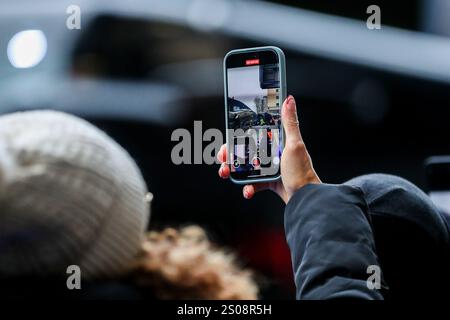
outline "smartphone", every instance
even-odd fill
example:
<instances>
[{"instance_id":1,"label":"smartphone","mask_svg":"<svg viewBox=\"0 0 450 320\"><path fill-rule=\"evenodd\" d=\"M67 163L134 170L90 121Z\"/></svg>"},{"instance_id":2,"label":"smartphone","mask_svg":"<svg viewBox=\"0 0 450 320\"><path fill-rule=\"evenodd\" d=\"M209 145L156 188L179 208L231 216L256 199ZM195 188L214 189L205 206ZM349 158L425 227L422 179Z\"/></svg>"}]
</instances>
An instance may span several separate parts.
<instances>
[{"instance_id":1,"label":"smartphone","mask_svg":"<svg viewBox=\"0 0 450 320\"><path fill-rule=\"evenodd\" d=\"M434 156L425 160L425 167L427 183L428 187L429 195L433 203L441 210L446 213L450 214L450 156Z\"/></svg>"},{"instance_id":2,"label":"smartphone","mask_svg":"<svg viewBox=\"0 0 450 320\"><path fill-rule=\"evenodd\" d=\"M285 60L283 51L276 47L269 46L263 47L233 50L224 57L224 78L226 134L228 155L227 161L230 167L230 179L234 182L240 184L274 181L280 179L280 164L281 156L284 145L284 133L281 121L281 107L286 97L286 83Z\"/></svg>"}]
</instances>

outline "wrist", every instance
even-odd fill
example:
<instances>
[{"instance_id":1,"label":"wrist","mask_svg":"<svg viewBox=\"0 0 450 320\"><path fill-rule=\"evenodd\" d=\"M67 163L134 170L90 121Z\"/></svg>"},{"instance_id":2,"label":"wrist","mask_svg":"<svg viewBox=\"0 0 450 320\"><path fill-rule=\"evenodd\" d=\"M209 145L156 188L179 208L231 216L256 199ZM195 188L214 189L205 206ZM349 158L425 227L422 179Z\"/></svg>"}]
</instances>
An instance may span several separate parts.
<instances>
[{"instance_id":1,"label":"wrist","mask_svg":"<svg viewBox=\"0 0 450 320\"><path fill-rule=\"evenodd\" d=\"M299 190L305 186L311 184L320 184L322 183L320 179L314 170L310 170L298 182L292 186L288 188L286 188L286 197L285 201L286 205L287 203L293 195L294 194Z\"/></svg>"}]
</instances>

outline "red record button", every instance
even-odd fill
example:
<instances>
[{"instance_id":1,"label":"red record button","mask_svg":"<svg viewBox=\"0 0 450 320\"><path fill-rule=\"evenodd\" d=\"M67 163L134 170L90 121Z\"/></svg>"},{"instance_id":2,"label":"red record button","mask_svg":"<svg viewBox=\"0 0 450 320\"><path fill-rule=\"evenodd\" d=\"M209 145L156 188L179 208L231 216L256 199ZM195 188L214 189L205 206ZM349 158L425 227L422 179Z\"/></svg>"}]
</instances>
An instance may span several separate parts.
<instances>
[{"instance_id":1,"label":"red record button","mask_svg":"<svg viewBox=\"0 0 450 320\"><path fill-rule=\"evenodd\" d=\"M245 61L245 63L247 66L250 65L258 65L259 63L259 59L249 59Z\"/></svg>"}]
</instances>

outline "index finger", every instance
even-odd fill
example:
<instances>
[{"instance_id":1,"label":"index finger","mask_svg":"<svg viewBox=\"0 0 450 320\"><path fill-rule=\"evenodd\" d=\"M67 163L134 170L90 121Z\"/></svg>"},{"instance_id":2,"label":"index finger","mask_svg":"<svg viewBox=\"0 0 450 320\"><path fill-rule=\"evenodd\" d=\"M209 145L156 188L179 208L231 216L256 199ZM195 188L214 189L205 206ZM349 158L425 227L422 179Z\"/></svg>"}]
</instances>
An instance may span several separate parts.
<instances>
[{"instance_id":1,"label":"index finger","mask_svg":"<svg viewBox=\"0 0 450 320\"><path fill-rule=\"evenodd\" d=\"M217 156L219 162L222 163L226 163L227 159L227 151L226 144L223 144L220 149Z\"/></svg>"}]
</instances>

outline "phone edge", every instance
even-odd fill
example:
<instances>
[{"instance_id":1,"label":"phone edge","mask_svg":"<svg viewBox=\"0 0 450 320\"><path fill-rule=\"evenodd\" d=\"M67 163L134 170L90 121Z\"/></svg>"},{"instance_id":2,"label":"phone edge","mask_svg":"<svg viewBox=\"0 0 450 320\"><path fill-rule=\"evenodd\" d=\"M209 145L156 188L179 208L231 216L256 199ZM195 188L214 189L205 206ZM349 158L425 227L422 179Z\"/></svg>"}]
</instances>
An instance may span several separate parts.
<instances>
[{"instance_id":1,"label":"phone edge","mask_svg":"<svg viewBox=\"0 0 450 320\"><path fill-rule=\"evenodd\" d=\"M279 56L281 89L282 104L287 96L286 68L286 61L284 53L281 49L275 46L264 46L262 47L258 47L239 49L235 49L228 52L225 56L223 60L224 88L224 101L226 142L227 150L227 159L229 159L229 148L228 125L228 108L227 99L228 95L227 82L226 61L229 56L233 54L240 53L253 52L251 51L273 50ZM239 180L229 177L232 182L236 184L242 185L254 183L271 182L278 181L281 177L281 171L277 176L268 178L249 179L245 180ZM285 132L283 124L281 124L282 140L281 139L282 149L283 154L285 143ZM227 165L231 165L227 161Z\"/></svg>"}]
</instances>

